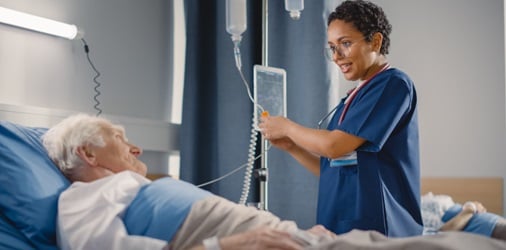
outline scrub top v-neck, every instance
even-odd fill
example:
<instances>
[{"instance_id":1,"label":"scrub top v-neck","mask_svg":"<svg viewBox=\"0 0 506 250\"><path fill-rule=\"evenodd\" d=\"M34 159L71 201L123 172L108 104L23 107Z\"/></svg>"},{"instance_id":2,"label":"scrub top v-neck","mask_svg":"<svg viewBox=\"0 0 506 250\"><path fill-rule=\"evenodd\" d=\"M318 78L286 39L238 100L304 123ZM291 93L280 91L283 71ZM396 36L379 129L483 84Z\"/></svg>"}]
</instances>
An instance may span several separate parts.
<instances>
[{"instance_id":1,"label":"scrub top v-neck","mask_svg":"<svg viewBox=\"0 0 506 250\"><path fill-rule=\"evenodd\" d=\"M320 176L317 215L317 222L338 234L347 232L353 229L375 230L392 237L420 235L423 229L420 208L420 173L416 90L412 82L406 74L397 69L389 68L373 77L366 85L357 90L349 104L345 105L346 98L342 99L328 125L327 130L339 130L362 138L367 141L356 150L356 160L344 165L342 160L334 160L322 157L320 161ZM346 107L346 111L343 117L343 112Z\"/></svg>"}]
</instances>

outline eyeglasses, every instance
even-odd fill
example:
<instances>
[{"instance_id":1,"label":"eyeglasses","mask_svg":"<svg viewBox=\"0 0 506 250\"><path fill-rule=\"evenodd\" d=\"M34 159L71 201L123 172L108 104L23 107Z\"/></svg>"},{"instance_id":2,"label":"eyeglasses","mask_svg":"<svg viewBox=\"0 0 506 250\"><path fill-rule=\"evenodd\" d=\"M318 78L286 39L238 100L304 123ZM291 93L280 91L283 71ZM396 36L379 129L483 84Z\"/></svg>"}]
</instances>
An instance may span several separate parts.
<instances>
[{"instance_id":1,"label":"eyeglasses","mask_svg":"<svg viewBox=\"0 0 506 250\"><path fill-rule=\"evenodd\" d=\"M334 59L334 55L336 54L340 57L347 57L349 56L351 51L351 47L355 44L366 39L365 38L364 36L363 38L355 41L344 40L339 42L337 45L327 45L324 49L325 55L328 60L333 61Z\"/></svg>"}]
</instances>

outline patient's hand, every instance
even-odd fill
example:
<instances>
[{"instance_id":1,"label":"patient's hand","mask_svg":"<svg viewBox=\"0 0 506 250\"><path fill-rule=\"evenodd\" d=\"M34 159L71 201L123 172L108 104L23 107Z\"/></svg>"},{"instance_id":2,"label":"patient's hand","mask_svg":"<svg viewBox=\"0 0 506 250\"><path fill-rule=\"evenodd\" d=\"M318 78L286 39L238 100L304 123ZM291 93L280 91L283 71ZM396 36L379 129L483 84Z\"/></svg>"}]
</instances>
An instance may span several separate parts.
<instances>
[{"instance_id":1,"label":"patient's hand","mask_svg":"<svg viewBox=\"0 0 506 250\"><path fill-rule=\"evenodd\" d=\"M243 249L278 249L289 250L302 249L302 246L297 243L291 236L289 233L267 227L261 227L259 228L242 233L226 237L220 239L220 245L222 250Z\"/></svg>"},{"instance_id":2,"label":"patient's hand","mask_svg":"<svg viewBox=\"0 0 506 250\"><path fill-rule=\"evenodd\" d=\"M337 238L337 235L334 233L325 228L324 226L320 225L316 225L306 231L326 239L333 239Z\"/></svg>"},{"instance_id":3,"label":"patient's hand","mask_svg":"<svg viewBox=\"0 0 506 250\"><path fill-rule=\"evenodd\" d=\"M453 230L460 231L464 229L464 228L470 220L474 215L475 213L479 213L486 212L485 208L481 203L473 201L473 202L469 201L462 205L462 210L456 215L444 224L441 226L440 231L449 231Z\"/></svg>"},{"instance_id":4,"label":"patient's hand","mask_svg":"<svg viewBox=\"0 0 506 250\"><path fill-rule=\"evenodd\" d=\"M486 208L479 202L475 201L469 201L463 204L465 205L462 206L462 210L465 211L473 213L481 213L486 212Z\"/></svg>"}]
</instances>

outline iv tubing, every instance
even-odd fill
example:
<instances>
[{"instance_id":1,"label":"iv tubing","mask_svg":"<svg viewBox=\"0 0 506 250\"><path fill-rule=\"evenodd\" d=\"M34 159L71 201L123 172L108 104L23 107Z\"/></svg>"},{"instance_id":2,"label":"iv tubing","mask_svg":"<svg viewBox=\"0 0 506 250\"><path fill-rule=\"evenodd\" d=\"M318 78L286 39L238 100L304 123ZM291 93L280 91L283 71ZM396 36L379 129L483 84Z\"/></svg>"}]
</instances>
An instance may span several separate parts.
<instances>
[{"instance_id":1,"label":"iv tubing","mask_svg":"<svg viewBox=\"0 0 506 250\"><path fill-rule=\"evenodd\" d=\"M247 165L245 172L243 186L240 199L239 204L245 205L246 201L248 197L251 183L251 176L253 171L255 158L255 153L258 129L257 120L258 122L258 115L254 112L252 120L252 127L251 131ZM239 72L245 86L247 90L248 95L253 104L257 106L261 113L265 110L253 99L251 92L247 82L241 69L242 64L241 61L241 55L239 47L240 41L234 40L234 54L237 68Z\"/></svg>"},{"instance_id":2,"label":"iv tubing","mask_svg":"<svg viewBox=\"0 0 506 250\"><path fill-rule=\"evenodd\" d=\"M240 40L234 40L234 54L236 66L238 68L242 76L241 66L242 68L241 55L239 46L240 44Z\"/></svg>"},{"instance_id":3,"label":"iv tubing","mask_svg":"<svg viewBox=\"0 0 506 250\"><path fill-rule=\"evenodd\" d=\"M235 169L234 169L222 176L217 178L203 183L196 186L200 188L214 183L220 181L225 178L244 168L247 166L247 162L246 164L241 165ZM260 158L261 155L258 155L255 159L255 160L259 158Z\"/></svg>"},{"instance_id":4,"label":"iv tubing","mask_svg":"<svg viewBox=\"0 0 506 250\"><path fill-rule=\"evenodd\" d=\"M246 201L248 197L251 183L251 177L253 170L255 158L256 138L258 131L255 129L257 116L256 117L256 113L253 117L251 133L250 140L250 144L248 152L248 159L247 166L245 172L242 192L240 197L239 204L245 205Z\"/></svg>"}]
</instances>

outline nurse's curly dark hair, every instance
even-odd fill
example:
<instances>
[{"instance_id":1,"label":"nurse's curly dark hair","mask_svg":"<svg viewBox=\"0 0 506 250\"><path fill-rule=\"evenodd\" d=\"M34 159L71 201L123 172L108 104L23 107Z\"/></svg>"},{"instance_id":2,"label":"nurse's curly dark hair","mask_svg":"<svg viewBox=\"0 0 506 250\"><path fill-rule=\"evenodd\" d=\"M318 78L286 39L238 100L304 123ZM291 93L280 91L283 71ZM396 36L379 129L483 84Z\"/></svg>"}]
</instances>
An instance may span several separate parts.
<instances>
[{"instance_id":1,"label":"nurse's curly dark hair","mask_svg":"<svg viewBox=\"0 0 506 250\"><path fill-rule=\"evenodd\" d=\"M350 23L365 36L366 41L370 42L374 33L379 32L383 35L383 42L380 51L381 54L385 55L389 53L390 40L389 36L391 32L392 27L381 7L378 6L368 1L360 0L346 0L336 7L335 11L329 15L327 24L330 25L331 22L335 20L341 20L345 22Z\"/></svg>"}]
</instances>

